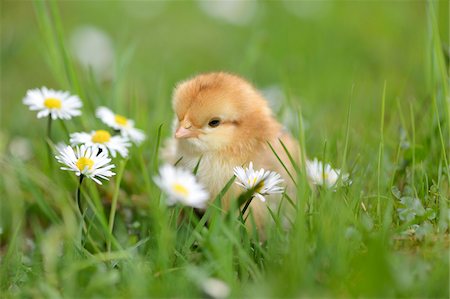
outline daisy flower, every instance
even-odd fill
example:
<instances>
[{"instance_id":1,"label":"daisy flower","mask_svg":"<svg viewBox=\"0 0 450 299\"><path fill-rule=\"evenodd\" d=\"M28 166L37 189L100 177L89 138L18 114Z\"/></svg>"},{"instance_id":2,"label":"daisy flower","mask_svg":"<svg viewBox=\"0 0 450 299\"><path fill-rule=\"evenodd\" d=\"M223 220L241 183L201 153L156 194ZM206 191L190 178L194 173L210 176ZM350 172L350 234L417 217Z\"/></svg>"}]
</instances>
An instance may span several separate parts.
<instances>
[{"instance_id":1,"label":"daisy flower","mask_svg":"<svg viewBox=\"0 0 450 299\"><path fill-rule=\"evenodd\" d=\"M155 183L168 195L167 204L172 206L178 202L184 205L196 208L205 208L207 200L209 199L209 194L199 182L197 182L196 177L189 171L181 168L177 168L171 165L167 164L160 168L158 176L154 178Z\"/></svg>"},{"instance_id":2,"label":"daisy flower","mask_svg":"<svg viewBox=\"0 0 450 299\"><path fill-rule=\"evenodd\" d=\"M25 105L29 106L29 109L33 111L39 111L37 115L38 118L49 116L54 120L57 119L71 119L72 117L81 115L80 107L82 107L82 103L78 96L72 95L66 91L57 91L43 87L40 89L34 89L28 90L23 102Z\"/></svg>"},{"instance_id":3,"label":"daisy flower","mask_svg":"<svg viewBox=\"0 0 450 299\"><path fill-rule=\"evenodd\" d=\"M307 174L313 184L318 185L324 185L328 188L335 186L337 182L340 175L340 169L333 169L329 164L323 165L323 163L316 158L312 161L306 161L306 168ZM348 181L348 174L342 174L342 182Z\"/></svg>"},{"instance_id":4,"label":"daisy flower","mask_svg":"<svg viewBox=\"0 0 450 299\"><path fill-rule=\"evenodd\" d=\"M112 128L116 130L120 130L121 134L137 144L139 144L144 141L146 137L143 131L138 129L134 127L134 121L123 116L118 114L116 114L109 109L105 107L99 107L96 111L96 116L100 119L107 125Z\"/></svg>"},{"instance_id":5,"label":"daisy flower","mask_svg":"<svg viewBox=\"0 0 450 299\"><path fill-rule=\"evenodd\" d=\"M238 180L236 183L240 186L246 190L254 189L255 191L254 195L262 201L265 202L265 196L272 194L282 193L284 190L284 188L278 185L284 181L279 174L275 172L262 169L255 171L253 168L253 164L251 161L248 168L244 168L239 166L234 168L234 173Z\"/></svg>"},{"instance_id":6,"label":"daisy flower","mask_svg":"<svg viewBox=\"0 0 450 299\"><path fill-rule=\"evenodd\" d=\"M55 156L58 162L66 165L68 167L61 167L62 170L74 171L77 176L82 175L91 179L98 184L102 184L98 178L109 180L110 177L116 174L109 170L116 166L108 163L112 162L106 151L101 151L99 154L99 148L95 146L89 147L82 145L79 147L77 146L75 151L71 146L59 147L59 155Z\"/></svg>"},{"instance_id":7,"label":"daisy flower","mask_svg":"<svg viewBox=\"0 0 450 299\"><path fill-rule=\"evenodd\" d=\"M96 131L92 131L89 133L85 132L81 132L75 133L70 134L70 142L73 146L76 145L83 144L87 146L96 146L102 150L109 151L112 157L116 157L116 151L124 158L128 156L128 147L132 145L129 143L127 138L122 136L112 136L108 131L104 130L98 130Z\"/></svg>"},{"instance_id":8,"label":"daisy flower","mask_svg":"<svg viewBox=\"0 0 450 299\"><path fill-rule=\"evenodd\" d=\"M201 283L201 285L203 292L211 298L215 299L219 299L228 298L230 293L230 288L224 281L214 278L208 278Z\"/></svg>"}]
</instances>

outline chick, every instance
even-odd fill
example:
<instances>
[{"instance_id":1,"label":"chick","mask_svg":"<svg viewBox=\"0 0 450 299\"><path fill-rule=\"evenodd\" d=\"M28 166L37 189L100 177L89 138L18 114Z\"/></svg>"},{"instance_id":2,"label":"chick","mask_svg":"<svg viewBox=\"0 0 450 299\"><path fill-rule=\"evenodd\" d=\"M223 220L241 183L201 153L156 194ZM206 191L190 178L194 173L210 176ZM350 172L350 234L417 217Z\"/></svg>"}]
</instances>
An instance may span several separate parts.
<instances>
[{"instance_id":1,"label":"chick","mask_svg":"<svg viewBox=\"0 0 450 299\"><path fill-rule=\"evenodd\" d=\"M192 170L202 157L197 174L199 181L206 186L213 200L233 175L234 166L248 165L251 161L255 164L255 169L262 168L275 171L281 174L288 186L292 183L285 170L268 145L269 142L283 161L293 171L288 158L278 139L282 140L293 157L299 157L299 148L297 144L274 118L268 103L258 91L247 81L235 75L222 72L200 74L199 75L178 84L173 93L173 109L175 113L174 126L174 136L167 142L163 155L168 162L173 164L180 159L179 165ZM268 216L265 204L258 200L253 200L250 206L257 227L262 228ZM233 186L223 199L222 205L226 210L229 206L230 200L235 198L242 191L237 186ZM280 202L270 198L268 202L275 206Z\"/></svg>"}]
</instances>

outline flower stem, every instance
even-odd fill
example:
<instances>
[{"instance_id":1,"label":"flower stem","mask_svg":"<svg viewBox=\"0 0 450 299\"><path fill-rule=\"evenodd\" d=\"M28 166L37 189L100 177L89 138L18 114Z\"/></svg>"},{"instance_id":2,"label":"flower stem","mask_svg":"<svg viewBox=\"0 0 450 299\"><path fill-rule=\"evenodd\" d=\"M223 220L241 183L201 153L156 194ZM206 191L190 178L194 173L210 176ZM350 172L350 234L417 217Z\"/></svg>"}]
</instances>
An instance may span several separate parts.
<instances>
[{"instance_id":1,"label":"flower stem","mask_svg":"<svg viewBox=\"0 0 450 299\"><path fill-rule=\"evenodd\" d=\"M241 213L243 218L245 214L245 213L247 210L254 197L253 195L252 197L250 197L249 201L248 199Z\"/></svg>"},{"instance_id":2,"label":"flower stem","mask_svg":"<svg viewBox=\"0 0 450 299\"><path fill-rule=\"evenodd\" d=\"M82 227L81 234L81 245L84 249L87 239L90 239L88 232L89 232L89 227L86 227L86 224L84 218L85 216L82 210L81 199L81 188L84 177L84 175L80 174L79 184L77 190L76 198L76 202L78 210L79 215L80 213L81 229ZM85 235L85 236L84 240L83 238L83 231Z\"/></svg>"},{"instance_id":3,"label":"flower stem","mask_svg":"<svg viewBox=\"0 0 450 299\"><path fill-rule=\"evenodd\" d=\"M50 113L48 117L47 128L47 138L46 142L48 154L48 164L51 169L53 164L52 149L51 145L52 140L51 133L52 120L51 115Z\"/></svg>"},{"instance_id":4,"label":"flower stem","mask_svg":"<svg viewBox=\"0 0 450 299\"><path fill-rule=\"evenodd\" d=\"M128 160L123 160L120 162L120 166L114 191L113 198L112 197L111 207L108 224L108 229L109 235L107 241L107 251L110 252L111 250L111 244L114 238L113 233L115 218L117 208L117 204L120 190L120 185L126 164Z\"/></svg>"},{"instance_id":5,"label":"flower stem","mask_svg":"<svg viewBox=\"0 0 450 299\"><path fill-rule=\"evenodd\" d=\"M84 178L84 176L82 173L80 176L79 183L77 191L76 201L78 209L82 217L83 217L81 202L81 188L82 182Z\"/></svg>"},{"instance_id":6,"label":"flower stem","mask_svg":"<svg viewBox=\"0 0 450 299\"><path fill-rule=\"evenodd\" d=\"M68 129L64 121L65 120L60 119L61 125L64 131L69 138L70 138L70 134Z\"/></svg>"},{"instance_id":7,"label":"flower stem","mask_svg":"<svg viewBox=\"0 0 450 299\"><path fill-rule=\"evenodd\" d=\"M50 140L52 140L51 134L51 130L52 120L51 114L50 113L48 117L47 128L47 138Z\"/></svg>"}]
</instances>

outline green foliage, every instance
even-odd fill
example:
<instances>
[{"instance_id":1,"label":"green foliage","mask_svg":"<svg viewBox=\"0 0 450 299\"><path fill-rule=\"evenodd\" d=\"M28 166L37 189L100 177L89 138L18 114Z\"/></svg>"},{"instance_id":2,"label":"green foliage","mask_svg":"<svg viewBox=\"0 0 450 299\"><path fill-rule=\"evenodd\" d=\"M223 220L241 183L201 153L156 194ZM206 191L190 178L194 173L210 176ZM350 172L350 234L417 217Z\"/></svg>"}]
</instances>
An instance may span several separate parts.
<instances>
[{"instance_id":1,"label":"green foliage","mask_svg":"<svg viewBox=\"0 0 450 299\"><path fill-rule=\"evenodd\" d=\"M8 1L1 3L1 73L0 194L0 288L2 297L73 298L109 297L128 298L155 297L204 297L204 283L211 276L224 281L231 290L231 297L248 298L274 297L417 297L448 298L449 265L450 121L448 46L448 2L294 2L257 2L259 9L249 25L233 25L207 16L192 2L104 2ZM160 148L170 131L172 116L169 96L175 83L196 73L213 70L224 70L239 73L261 88L276 84L283 93L275 112L299 140L304 155L291 176L297 183L295 197L285 196L282 205L296 206L289 221L283 218L282 207L268 210L273 222L268 228L264 239L253 230L247 230L238 214L224 211L221 205L222 192L200 217L191 209L181 207L169 208L152 180L158 169ZM20 102L27 89L44 85L78 94L84 103L82 116L66 122L54 122L52 140L68 142L68 132L100 128L101 124L94 116L95 107L106 105L136 120L137 126L144 129L148 137L144 144L132 149L128 160L113 159L118 175L101 187L88 180L83 183L82 198L87 209L83 226L77 215L75 199L78 178L47 161L46 121L37 118ZM68 38L76 26L90 23L104 29L113 38L116 54L112 75L106 79L99 77L92 68L84 68L76 59ZM333 190L311 188L305 174L305 159L318 156L350 173L352 184ZM23 155L13 145L25 137L31 155ZM243 194L240 201L248 201L248 194ZM234 183L232 177L223 192ZM245 224L253 223L250 215Z\"/></svg>"}]
</instances>

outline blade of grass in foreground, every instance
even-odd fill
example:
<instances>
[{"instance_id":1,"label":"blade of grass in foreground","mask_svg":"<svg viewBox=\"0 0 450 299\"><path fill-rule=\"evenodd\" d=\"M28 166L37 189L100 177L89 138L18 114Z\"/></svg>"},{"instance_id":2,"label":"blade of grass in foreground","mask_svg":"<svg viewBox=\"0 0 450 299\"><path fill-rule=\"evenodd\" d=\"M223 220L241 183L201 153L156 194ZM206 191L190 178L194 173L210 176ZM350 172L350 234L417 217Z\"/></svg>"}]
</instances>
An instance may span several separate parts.
<instances>
[{"instance_id":1,"label":"blade of grass in foreground","mask_svg":"<svg viewBox=\"0 0 450 299\"><path fill-rule=\"evenodd\" d=\"M411 145L412 153L412 157L411 176L411 181L410 183L413 188L416 195L416 197L418 197L416 188L415 187L415 179L416 159L416 134L415 121L414 112L412 104L410 104L410 117L411 121L412 139L412 147Z\"/></svg>"},{"instance_id":2,"label":"blade of grass in foreground","mask_svg":"<svg viewBox=\"0 0 450 299\"><path fill-rule=\"evenodd\" d=\"M436 102L436 98L437 97L433 96L433 103L435 110L436 116L438 121L437 122L439 134L439 137L442 150L442 154L446 168L449 169L450 169L450 165L449 164L447 155L445 142L439 117L439 112L438 107ZM447 175L448 183L450 187L450 175Z\"/></svg>"},{"instance_id":3,"label":"blade of grass in foreground","mask_svg":"<svg viewBox=\"0 0 450 299\"><path fill-rule=\"evenodd\" d=\"M226 193L231 187L234 182L235 178L235 176L233 176L226 184L219 193L214 200L213 204L211 204L205 212L203 216L198 223L193 231L191 236L185 244L184 247L185 250L191 247L197 237L204 226L205 226L213 211L217 209L221 210L221 201L223 197Z\"/></svg>"},{"instance_id":4,"label":"blade of grass in foreground","mask_svg":"<svg viewBox=\"0 0 450 299\"><path fill-rule=\"evenodd\" d=\"M344 143L344 147L341 166L341 171L339 174L339 179L342 183L342 177L345 172L346 174L347 168L347 159L348 153L349 135L350 119L354 89L354 84L353 84L351 89L349 102L347 112L346 119L346 123Z\"/></svg>"},{"instance_id":5,"label":"blade of grass in foreground","mask_svg":"<svg viewBox=\"0 0 450 299\"><path fill-rule=\"evenodd\" d=\"M152 159L151 163L153 172L156 173L158 169L159 161L159 153L161 142L162 132L163 124L160 124L157 131L156 142L153 152Z\"/></svg>"},{"instance_id":6,"label":"blade of grass in foreground","mask_svg":"<svg viewBox=\"0 0 450 299\"><path fill-rule=\"evenodd\" d=\"M429 0L427 5L428 9L428 21L431 25L432 49L430 54L433 62L431 66L433 69L436 65L438 69L435 71L440 78L435 83L439 84L442 92L442 103L445 107L447 117L448 135L450 141L450 106L448 86L449 79L444 57L443 53L443 49L440 37L439 28L436 17L436 13L434 5L434 1Z\"/></svg>"},{"instance_id":7,"label":"blade of grass in foreground","mask_svg":"<svg viewBox=\"0 0 450 299\"><path fill-rule=\"evenodd\" d=\"M81 99L86 99L86 94L79 81L72 59L66 46L61 19L56 0L45 1L33 0L35 14L38 22L39 28L44 40L47 50L44 54L50 67L62 88L70 89L74 93L81 97ZM80 123L83 128L88 127L84 118L77 118L74 123Z\"/></svg>"},{"instance_id":8,"label":"blade of grass in foreground","mask_svg":"<svg viewBox=\"0 0 450 299\"><path fill-rule=\"evenodd\" d=\"M280 138L278 139L284 150L287 155L289 160L293 166L295 170L297 173L300 172L300 168L295 160L292 156L291 154L282 140Z\"/></svg>"},{"instance_id":9,"label":"blade of grass in foreground","mask_svg":"<svg viewBox=\"0 0 450 299\"><path fill-rule=\"evenodd\" d=\"M149 195L154 194L154 190L150 177L148 168L146 165L143 154L142 147L139 147L139 164L144 181L145 185L145 188L150 198L153 198ZM158 128L157 134L157 138L155 146L153 150L153 153L151 161L152 169L150 170L154 173L157 173L158 169L159 150L160 146L161 135L163 124L161 124ZM159 200L158 203L159 205Z\"/></svg>"},{"instance_id":10,"label":"blade of grass in foreground","mask_svg":"<svg viewBox=\"0 0 450 299\"><path fill-rule=\"evenodd\" d=\"M300 151L300 164L302 168L301 174L302 182L306 182L307 181L306 176L306 166L307 156L305 142L305 136L303 120L301 106L299 106L297 112L298 129L299 133L298 134L297 139L299 143Z\"/></svg>"},{"instance_id":11,"label":"blade of grass in foreground","mask_svg":"<svg viewBox=\"0 0 450 299\"><path fill-rule=\"evenodd\" d=\"M385 107L386 85L386 80L384 83L381 107L380 131L380 139L378 155L377 179L377 213L378 219L381 219L381 179L382 165L384 146L384 121Z\"/></svg>"},{"instance_id":12,"label":"blade of grass in foreground","mask_svg":"<svg viewBox=\"0 0 450 299\"><path fill-rule=\"evenodd\" d=\"M119 165L119 169L116 181L116 183L112 200L108 226L109 230L109 234L107 242L107 251L110 252L111 250L111 239L113 236L113 232L115 217L115 212L116 214L118 195L119 197L120 186L125 168L126 164L128 160L121 160Z\"/></svg>"},{"instance_id":13,"label":"blade of grass in foreground","mask_svg":"<svg viewBox=\"0 0 450 299\"><path fill-rule=\"evenodd\" d=\"M55 35L53 31L53 26L47 10L45 1L33 1L37 22L41 33L42 33L47 49L48 61L53 72L54 76L58 80L60 80L60 85L64 86L62 79L66 77L62 73L61 68L62 70L61 61L59 58L59 53L56 41L55 40Z\"/></svg>"},{"instance_id":14,"label":"blade of grass in foreground","mask_svg":"<svg viewBox=\"0 0 450 299\"><path fill-rule=\"evenodd\" d=\"M198 171L201 161L203 156L200 156L199 160L198 158L198 161L195 166L193 170L193 174L196 175Z\"/></svg>"},{"instance_id":15,"label":"blade of grass in foreground","mask_svg":"<svg viewBox=\"0 0 450 299\"><path fill-rule=\"evenodd\" d=\"M297 184L295 178L294 178L289 170L277 153L270 143L271 142L267 142L271 150L286 172L291 179L295 186L297 186Z\"/></svg>"},{"instance_id":16,"label":"blade of grass in foreground","mask_svg":"<svg viewBox=\"0 0 450 299\"><path fill-rule=\"evenodd\" d=\"M66 75L68 81L73 91L74 91L83 98L85 94L82 90L71 59L70 59L68 51L65 44L62 26L60 15L57 6L57 0L50 0L50 15L53 20L53 25L54 33L56 37L56 42L63 62L62 64L64 68Z\"/></svg>"}]
</instances>

